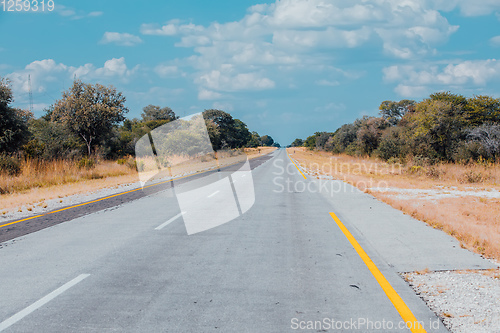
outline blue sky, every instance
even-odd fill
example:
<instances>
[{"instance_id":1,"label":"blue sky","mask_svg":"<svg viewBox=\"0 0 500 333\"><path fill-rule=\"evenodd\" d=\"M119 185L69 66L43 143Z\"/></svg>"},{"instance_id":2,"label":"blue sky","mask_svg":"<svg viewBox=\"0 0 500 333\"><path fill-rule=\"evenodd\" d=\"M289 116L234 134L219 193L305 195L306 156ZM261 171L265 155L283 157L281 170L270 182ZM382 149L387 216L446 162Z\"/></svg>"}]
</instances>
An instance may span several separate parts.
<instances>
[{"instance_id":1,"label":"blue sky","mask_svg":"<svg viewBox=\"0 0 500 333\"><path fill-rule=\"evenodd\" d=\"M252 1L245 0L199 1L66 1L55 0L55 11L31 13L0 12L0 27L3 32L0 44L0 76L10 78L15 96L15 106L28 108L28 75L31 75L35 116L43 115L43 109L61 97L61 92L70 86L74 77L90 82L113 85L126 95L130 118L139 117L143 106L150 104L169 106L179 115L184 116L211 108L219 108L246 122L251 130L270 135L282 144L289 144L296 137L304 138L316 131L333 131L342 125L364 115L377 115L380 103L385 100L421 99L436 91L449 90L466 95L485 94L500 97L500 0L310 0Z\"/></svg>"}]
</instances>

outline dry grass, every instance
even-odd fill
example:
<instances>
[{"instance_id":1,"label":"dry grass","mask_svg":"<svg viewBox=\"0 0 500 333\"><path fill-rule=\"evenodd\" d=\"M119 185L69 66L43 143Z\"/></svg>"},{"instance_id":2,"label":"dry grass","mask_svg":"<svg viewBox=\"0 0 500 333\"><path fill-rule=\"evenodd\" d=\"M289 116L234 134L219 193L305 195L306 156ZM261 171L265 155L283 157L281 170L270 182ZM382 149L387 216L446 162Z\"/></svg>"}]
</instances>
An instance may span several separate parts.
<instances>
[{"instance_id":1,"label":"dry grass","mask_svg":"<svg viewBox=\"0 0 500 333\"><path fill-rule=\"evenodd\" d=\"M69 160L41 161L41 160L28 159L21 162L21 173L17 176L11 176L0 172L0 187L4 192L11 193L23 192L35 188L41 188L98 179L135 174L135 170L125 165L120 165L115 161L99 161L94 168L88 169L79 167L77 162Z\"/></svg>"},{"instance_id":2,"label":"dry grass","mask_svg":"<svg viewBox=\"0 0 500 333\"><path fill-rule=\"evenodd\" d=\"M69 183L40 188L33 188L29 190L21 192L6 194L0 196L0 214L5 214L10 211L22 211L21 207L38 206L45 208L47 207L45 200L60 199L61 204L65 197L77 194L83 194L101 189L114 187L120 185L133 183L138 181L138 177L136 173L135 174L98 179L82 181L74 183Z\"/></svg>"},{"instance_id":3,"label":"dry grass","mask_svg":"<svg viewBox=\"0 0 500 333\"><path fill-rule=\"evenodd\" d=\"M454 164L424 165L419 165L412 161L404 165L391 164L375 159L353 157L344 155L334 156L325 152L315 152L300 148L289 148L289 152L294 159L313 176L329 175L347 182L400 210L424 222L453 236L461 242L462 246L485 256L500 260L500 199L475 196L446 196L447 189L451 188L455 191L471 192L482 191L500 190L500 164L482 163L467 165ZM376 189L385 187L390 190L407 189L433 189L438 190L445 195L437 199L432 198L409 196L401 192L377 191Z\"/></svg>"},{"instance_id":4,"label":"dry grass","mask_svg":"<svg viewBox=\"0 0 500 333\"><path fill-rule=\"evenodd\" d=\"M137 172L126 165L120 165L115 161L99 161L93 169L79 168L77 162L65 160L47 161L28 160L21 161L22 172L17 176L10 176L6 174L0 173L0 186L4 193L0 197L0 214L12 209L24 206L44 205L44 201L104 188L137 181Z\"/></svg>"},{"instance_id":5,"label":"dry grass","mask_svg":"<svg viewBox=\"0 0 500 333\"><path fill-rule=\"evenodd\" d=\"M260 147L258 148L245 148L244 150L247 155L248 156L253 158L256 157L270 153L276 150L278 148L272 147Z\"/></svg>"},{"instance_id":6,"label":"dry grass","mask_svg":"<svg viewBox=\"0 0 500 333\"><path fill-rule=\"evenodd\" d=\"M379 181L386 181L390 187L409 188L432 188L437 185L444 186L453 186L464 189L468 189L472 186L482 189L499 188L500 184L500 165L491 163L473 164L465 165L444 163L431 166L427 165L421 166L412 161L405 164L390 164L377 159L352 157L347 155L333 155L327 152L311 151L301 148L288 148L289 153L302 165L317 175L326 174L333 175L340 179L344 177L349 181L366 180L367 176L375 183Z\"/></svg>"},{"instance_id":7,"label":"dry grass","mask_svg":"<svg viewBox=\"0 0 500 333\"><path fill-rule=\"evenodd\" d=\"M473 197L450 198L430 201L428 200L410 200L398 199L383 193L373 193L375 197L408 214L415 218L424 221L433 227L444 231L453 236L460 241L463 247L473 250L478 253L490 258L500 259L500 201L497 199L485 199Z\"/></svg>"}]
</instances>

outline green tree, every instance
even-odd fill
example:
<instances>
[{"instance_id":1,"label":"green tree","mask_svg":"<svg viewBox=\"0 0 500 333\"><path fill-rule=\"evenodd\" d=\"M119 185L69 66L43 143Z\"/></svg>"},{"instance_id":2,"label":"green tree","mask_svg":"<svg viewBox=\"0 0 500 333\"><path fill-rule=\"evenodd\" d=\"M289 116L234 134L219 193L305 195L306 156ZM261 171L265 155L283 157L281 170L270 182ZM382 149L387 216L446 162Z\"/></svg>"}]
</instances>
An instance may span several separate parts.
<instances>
[{"instance_id":1,"label":"green tree","mask_svg":"<svg viewBox=\"0 0 500 333\"><path fill-rule=\"evenodd\" d=\"M204 110L203 115L211 142L214 150L240 148L248 145L249 141L253 140L252 136L245 123L238 119L234 119L230 114L220 110L214 109Z\"/></svg>"},{"instance_id":2,"label":"green tree","mask_svg":"<svg viewBox=\"0 0 500 333\"><path fill-rule=\"evenodd\" d=\"M274 144L274 140L271 136L267 135L265 135L261 137L261 141L263 146L272 146Z\"/></svg>"},{"instance_id":3,"label":"green tree","mask_svg":"<svg viewBox=\"0 0 500 333\"><path fill-rule=\"evenodd\" d=\"M42 117L38 119L32 119L29 121L30 141L22 147L28 156L35 158L40 158L48 160L59 158L68 158L81 156L86 147L77 136L61 123L49 121Z\"/></svg>"},{"instance_id":4,"label":"green tree","mask_svg":"<svg viewBox=\"0 0 500 333\"><path fill-rule=\"evenodd\" d=\"M67 91L63 93L63 98L55 103L52 113L52 120L60 122L77 135L82 138L87 148L87 152L90 157L96 146L102 143L112 132L113 127L125 119L124 114L129 111L124 105L126 98L112 86L108 87L98 84L93 85L84 83L79 80L75 80L72 87Z\"/></svg>"},{"instance_id":5,"label":"green tree","mask_svg":"<svg viewBox=\"0 0 500 333\"><path fill-rule=\"evenodd\" d=\"M382 102L379 108L381 117L386 120L389 124L394 126L398 124L400 120L404 117L404 115L414 110L415 101L411 100L402 100L398 102L392 101L386 101Z\"/></svg>"},{"instance_id":6,"label":"green tree","mask_svg":"<svg viewBox=\"0 0 500 333\"><path fill-rule=\"evenodd\" d=\"M361 153L370 155L373 151L377 149L384 130L390 125L384 118L370 117L365 117L361 119L361 123L356 135L357 139L357 146Z\"/></svg>"},{"instance_id":7,"label":"green tree","mask_svg":"<svg viewBox=\"0 0 500 333\"><path fill-rule=\"evenodd\" d=\"M12 91L9 84L9 81L3 78L0 78L0 153L9 153L16 152L27 140L29 135L27 123L33 116L30 112L12 107L10 105L14 100Z\"/></svg>"},{"instance_id":8,"label":"green tree","mask_svg":"<svg viewBox=\"0 0 500 333\"><path fill-rule=\"evenodd\" d=\"M430 95L429 100L434 101L439 101L449 103L455 108L460 108L463 110L465 110L468 104L467 98L459 94L454 94L448 91L449 92L440 92L434 93Z\"/></svg>"},{"instance_id":9,"label":"green tree","mask_svg":"<svg viewBox=\"0 0 500 333\"><path fill-rule=\"evenodd\" d=\"M231 115L221 110L214 109L204 110L203 115L206 123L209 136L214 150L217 151L221 149L227 148L231 148L232 142L233 131L235 125L234 120Z\"/></svg>"},{"instance_id":10,"label":"green tree","mask_svg":"<svg viewBox=\"0 0 500 333\"><path fill-rule=\"evenodd\" d=\"M378 146L377 150L378 156L385 160L388 160L393 157L396 158L400 157L404 157L405 149L405 142L403 132L402 134L403 128L400 126L393 126L386 129L383 133Z\"/></svg>"},{"instance_id":11,"label":"green tree","mask_svg":"<svg viewBox=\"0 0 500 333\"><path fill-rule=\"evenodd\" d=\"M324 150L327 142L333 134L328 132L319 132L315 139L315 145L316 149L320 150Z\"/></svg>"},{"instance_id":12,"label":"green tree","mask_svg":"<svg viewBox=\"0 0 500 333\"><path fill-rule=\"evenodd\" d=\"M141 115L143 121L148 122L146 121L159 120L165 120L172 121L178 119L179 117L175 115L175 114L170 107L165 107L161 108L160 106L152 105L151 104L143 108L143 111Z\"/></svg>"},{"instance_id":13,"label":"green tree","mask_svg":"<svg viewBox=\"0 0 500 333\"><path fill-rule=\"evenodd\" d=\"M141 115L142 121L146 126L152 130L174 120L179 119L179 117L175 115L171 108L167 107L162 108L159 106L149 105L143 108L143 112Z\"/></svg>"},{"instance_id":14,"label":"green tree","mask_svg":"<svg viewBox=\"0 0 500 333\"><path fill-rule=\"evenodd\" d=\"M465 117L467 121L469 126L478 126L487 123L500 123L500 99L496 99L489 96L478 95L471 98L467 100L468 106L465 113Z\"/></svg>"},{"instance_id":15,"label":"green tree","mask_svg":"<svg viewBox=\"0 0 500 333\"><path fill-rule=\"evenodd\" d=\"M303 146L304 142L302 139L298 138L294 140L291 145L293 147L299 147Z\"/></svg>"},{"instance_id":16,"label":"green tree","mask_svg":"<svg viewBox=\"0 0 500 333\"><path fill-rule=\"evenodd\" d=\"M14 99L13 100L13 95L9 80L4 78L0 77L0 105L5 107L12 103Z\"/></svg>"},{"instance_id":17,"label":"green tree","mask_svg":"<svg viewBox=\"0 0 500 333\"><path fill-rule=\"evenodd\" d=\"M414 155L423 155L430 158L435 158L447 160L451 160L454 147L459 141L464 139L464 132L465 122L463 114L463 103L456 103L451 99L440 99L430 98L421 102L416 105L416 109L407 120L407 127L409 134Z\"/></svg>"},{"instance_id":18,"label":"green tree","mask_svg":"<svg viewBox=\"0 0 500 333\"><path fill-rule=\"evenodd\" d=\"M252 139L252 135L250 131L248 129L246 124L242 121L238 119L234 119L235 123L235 144L236 144L238 148L246 146L248 142Z\"/></svg>"},{"instance_id":19,"label":"green tree","mask_svg":"<svg viewBox=\"0 0 500 333\"><path fill-rule=\"evenodd\" d=\"M333 137L332 142L328 143L328 147L329 146L333 147L333 153L342 153L346 151L349 146L353 150L357 137L357 133L360 126L360 121L356 120L354 123L342 125L336 132Z\"/></svg>"},{"instance_id":20,"label":"green tree","mask_svg":"<svg viewBox=\"0 0 500 333\"><path fill-rule=\"evenodd\" d=\"M316 133L306 138L303 145L310 150L313 150L316 146L316 138L321 134L320 132L316 132Z\"/></svg>"},{"instance_id":21,"label":"green tree","mask_svg":"<svg viewBox=\"0 0 500 333\"><path fill-rule=\"evenodd\" d=\"M257 132L253 131L252 133L251 131L251 137L249 141L247 142L246 147L253 148L254 148L258 147L262 145L260 136Z\"/></svg>"}]
</instances>

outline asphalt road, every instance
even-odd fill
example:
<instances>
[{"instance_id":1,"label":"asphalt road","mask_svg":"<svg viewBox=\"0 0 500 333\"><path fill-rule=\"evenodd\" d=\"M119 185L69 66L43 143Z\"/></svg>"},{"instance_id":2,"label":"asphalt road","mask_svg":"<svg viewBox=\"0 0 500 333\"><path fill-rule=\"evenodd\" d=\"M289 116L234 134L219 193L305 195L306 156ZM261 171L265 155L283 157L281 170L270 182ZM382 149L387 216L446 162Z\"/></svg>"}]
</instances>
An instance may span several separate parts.
<instances>
[{"instance_id":1,"label":"asphalt road","mask_svg":"<svg viewBox=\"0 0 500 333\"><path fill-rule=\"evenodd\" d=\"M488 263L463 249L450 237L406 216L347 185L333 181L324 186L317 180L304 178L283 150L278 150L251 171L255 195L250 198L238 192L238 182L231 182L231 188L238 194L236 218L219 226L188 235L188 221L213 221L214 216L228 216L233 202L219 189L202 198L195 189L214 185L236 170L230 169L176 185L175 192L167 189L86 214L0 244L0 331L11 332L369 332L408 332L402 318L416 318L427 332L446 332L445 328L423 302L406 284L397 272L422 269L471 268L489 268ZM185 205L190 192L200 205ZM180 205L193 210L203 207L196 212L181 210Z\"/></svg>"},{"instance_id":2,"label":"asphalt road","mask_svg":"<svg viewBox=\"0 0 500 333\"><path fill-rule=\"evenodd\" d=\"M216 169L208 172L200 173L189 176L177 178L172 181L158 181L152 184L148 184L142 189L138 188L119 193L87 202L58 208L52 211L16 220L6 221L0 221L0 242L4 242L19 237L83 216L107 209L111 209L117 206L163 191L171 189L172 186L185 184L218 172ZM250 168L253 169L268 160L271 156L265 155L249 160ZM235 171L242 163L221 168L222 171Z\"/></svg>"}]
</instances>

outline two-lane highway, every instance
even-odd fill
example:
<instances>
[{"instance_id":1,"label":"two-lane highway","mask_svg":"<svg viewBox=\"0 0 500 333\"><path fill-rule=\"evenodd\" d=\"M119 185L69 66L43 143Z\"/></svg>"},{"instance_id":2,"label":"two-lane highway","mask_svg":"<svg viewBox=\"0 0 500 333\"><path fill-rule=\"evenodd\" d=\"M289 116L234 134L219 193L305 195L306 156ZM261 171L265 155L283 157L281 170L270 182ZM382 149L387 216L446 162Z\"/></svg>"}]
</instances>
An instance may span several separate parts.
<instances>
[{"instance_id":1,"label":"two-lane highway","mask_svg":"<svg viewBox=\"0 0 500 333\"><path fill-rule=\"evenodd\" d=\"M254 205L245 213L240 199L236 219L214 228L188 235L184 221L187 216L201 224L229 206L231 201L223 191L200 192L196 200L203 200L203 214L181 209L177 198L167 189L116 206L72 219L4 243L0 251L0 330L7 332L330 332L408 332L405 321L414 318L422 324L408 323L414 332L446 332L445 328L423 302L399 276L376 230L365 234L363 225L354 222L363 217L357 211L351 215L347 209L356 200L365 205L364 193L323 193L319 191L288 189L287 184L315 182L301 173L283 150L277 150L267 161L252 169ZM197 180L208 185L232 174L236 170L228 169ZM187 181L175 187L176 194L189 193L195 183ZM429 228L417 236L427 237L426 232L439 232ZM234 177L231 188L236 190L239 179ZM380 230L385 230L387 221L381 220ZM396 255L398 265L404 266L404 260Z\"/></svg>"}]
</instances>

